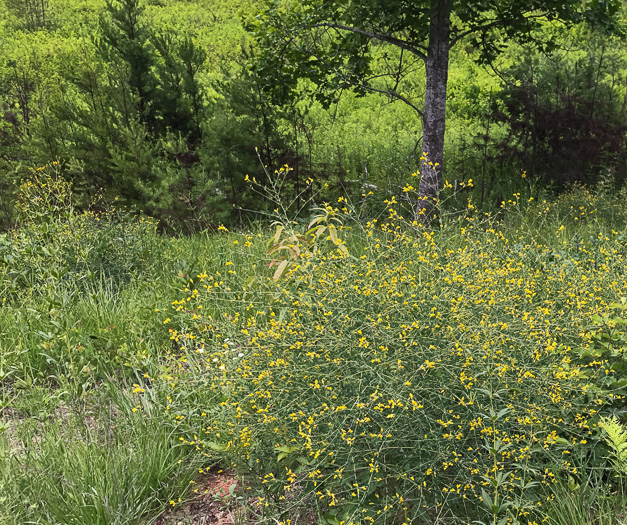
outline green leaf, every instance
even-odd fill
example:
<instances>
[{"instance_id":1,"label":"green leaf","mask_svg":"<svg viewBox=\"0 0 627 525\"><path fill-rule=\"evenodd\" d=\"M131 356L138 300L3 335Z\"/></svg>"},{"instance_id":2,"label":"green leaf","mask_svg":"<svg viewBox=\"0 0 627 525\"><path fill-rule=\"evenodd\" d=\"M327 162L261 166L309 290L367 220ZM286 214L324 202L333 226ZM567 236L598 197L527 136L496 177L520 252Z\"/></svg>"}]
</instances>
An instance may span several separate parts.
<instances>
[{"instance_id":1,"label":"green leaf","mask_svg":"<svg viewBox=\"0 0 627 525\"><path fill-rule=\"evenodd\" d=\"M341 521L338 519L336 515L331 513L328 513L323 516L323 518L328 525L341 525Z\"/></svg>"},{"instance_id":2,"label":"green leaf","mask_svg":"<svg viewBox=\"0 0 627 525\"><path fill-rule=\"evenodd\" d=\"M273 240L275 244L279 242L280 237L284 229L284 226L282 225L278 225L280 226L277 226Z\"/></svg>"},{"instance_id":3,"label":"green leaf","mask_svg":"<svg viewBox=\"0 0 627 525\"><path fill-rule=\"evenodd\" d=\"M277 282L281 277L283 273L287 266L288 266L289 262L288 260L283 260L279 265L272 278L274 282Z\"/></svg>"},{"instance_id":4,"label":"green leaf","mask_svg":"<svg viewBox=\"0 0 627 525\"><path fill-rule=\"evenodd\" d=\"M338 236L336 227L334 225L330 224L328 227L329 235L331 239L334 244L338 244Z\"/></svg>"},{"instance_id":5,"label":"green leaf","mask_svg":"<svg viewBox=\"0 0 627 525\"><path fill-rule=\"evenodd\" d=\"M486 489L482 489L482 500L485 505L488 509L492 509L493 505L493 503L492 499L489 494L484 490Z\"/></svg>"},{"instance_id":6,"label":"green leaf","mask_svg":"<svg viewBox=\"0 0 627 525\"><path fill-rule=\"evenodd\" d=\"M219 452L224 452L226 449L226 445L220 444L213 442L205 442L206 446L212 450Z\"/></svg>"}]
</instances>

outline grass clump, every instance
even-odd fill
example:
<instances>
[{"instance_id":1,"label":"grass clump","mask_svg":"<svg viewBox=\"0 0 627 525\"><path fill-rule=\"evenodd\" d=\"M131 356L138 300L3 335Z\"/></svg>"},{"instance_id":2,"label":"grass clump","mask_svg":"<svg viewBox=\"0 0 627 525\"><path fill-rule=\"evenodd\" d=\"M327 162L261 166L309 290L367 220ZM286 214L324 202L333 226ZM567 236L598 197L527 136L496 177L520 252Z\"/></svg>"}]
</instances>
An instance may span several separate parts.
<instances>
[{"instance_id":1,"label":"grass clump","mask_svg":"<svg viewBox=\"0 0 627 525\"><path fill-rule=\"evenodd\" d=\"M596 476L597 479L587 479L581 486L571 481L570 485L563 483L555 487L546 521L551 525L624 525L627 521L624 497L617 497L613 494L607 492L607 488L603 481Z\"/></svg>"},{"instance_id":2,"label":"grass clump","mask_svg":"<svg viewBox=\"0 0 627 525\"><path fill-rule=\"evenodd\" d=\"M196 263L194 256L207 258L214 245L207 243L191 257L181 240L158 236L154 221L139 219L99 202L94 210L82 212L74 209L70 186L62 178L57 163L33 171L31 180L22 184L19 205L21 223L16 229L0 235L0 487L0 523L101 524L149 523L164 507L175 505L187 492L198 471L198 461L181 445L177 429L165 412L158 390L138 386L148 380L143 376L161 368L160 356L170 348L169 336L155 307L173 294L174 286Z\"/></svg>"},{"instance_id":3,"label":"grass clump","mask_svg":"<svg viewBox=\"0 0 627 525\"><path fill-rule=\"evenodd\" d=\"M172 427L164 425L162 418L146 417L145 412L128 410L131 400L127 399L124 406L109 404L98 416L80 419L69 412L60 420L47 422L36 427L28 425L17 428L9 427L3 436L0 458L0 479L3 489L0 499L0 522L8 524L39 523L72 524L121 524L146 523L147 516L163 508L168 501L177 502L187 490L197 471L197 465L188 460L189 451L181 446Z\"/></svg>"}]
</instances>

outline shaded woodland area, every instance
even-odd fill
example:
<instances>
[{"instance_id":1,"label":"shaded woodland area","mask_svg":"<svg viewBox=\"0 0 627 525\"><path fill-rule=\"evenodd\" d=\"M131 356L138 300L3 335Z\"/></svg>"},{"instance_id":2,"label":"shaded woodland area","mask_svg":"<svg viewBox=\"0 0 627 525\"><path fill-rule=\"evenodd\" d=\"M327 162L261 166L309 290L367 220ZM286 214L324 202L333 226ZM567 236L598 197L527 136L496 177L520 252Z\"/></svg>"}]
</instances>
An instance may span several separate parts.
<instances>
[{"instance_id":1,"label":"shaded woodland area","mask_svg":"<svg viewBox=\"0 0 627 525\"><path fill-rule=\"evenodd\" d=\"M6 227L13 223L12 195L30 167L58 160L86 206L98 191L155 217L169 229L190 232L247 218L247 211L265 206L243 183L247 173L263 181L262 161L271 172L287 163L292 169L284 196L300 194L309 178L320 201L347 197L359 200L365 183L376 189L368 204L376 211L392 195L402 198L404 180L420 167L422 123L405 103L376 93L353 93L340 89L330 107L320 103L313 83L303 79L289 101L279 104L262 89L267 80L257 77L255 40L243 27L264 5L251 1L223 2L204 0L189 2L69 0L5 0L0 13L0 153L1 223ZM443 176L448 181L474 180L473 201L486 211L496 209L504 197L531 184L534 191L559 192L575 183L621 185L626 177L627 50L621 37L581 23L569 28L547 21L534 33L535 45L521 45L502 37L500 55L486 62L471 39L452 49L449 77L447 123ZM405 97L421 108L424 97L424 65L414 60L399 61L398 51L382 45L375 49L371 76L376 79L397 67Z\"/></svg>"}]
</instances>

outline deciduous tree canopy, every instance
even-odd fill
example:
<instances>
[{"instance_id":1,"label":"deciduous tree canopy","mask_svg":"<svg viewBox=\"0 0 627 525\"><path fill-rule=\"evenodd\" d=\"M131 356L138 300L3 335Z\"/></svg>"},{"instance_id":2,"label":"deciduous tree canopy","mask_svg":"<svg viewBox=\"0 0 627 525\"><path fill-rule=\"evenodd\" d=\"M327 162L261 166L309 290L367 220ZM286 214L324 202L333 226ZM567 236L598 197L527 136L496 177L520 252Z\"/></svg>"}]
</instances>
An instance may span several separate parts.
<instances>
[{"instance_id":1,"label":"deciduous tree canopy","mask_svg":"<svg viewBox=\"0 0 627 525\"><path fill-rule=\"evenodd\" d=\"M311 80L319 87L318 98L327 104L344 89L355 90L359 93L377 92L410 105L422 119L423 128L420 193L421 198L416 210L419 215L427 213L438 196L442 181L441 167L443 158L449 55L451 48L462 41L480 50L479 61L491 62L508 41L515 39L551 51L556 44L550 39L540 39L536 30L547 20L566 25L585 21L612 30L620 7L620 0L501 0L497 1L479 0L306 0L302 1L270 0L263 11L248 26L256 36L261 50L257 64L260 79L265 79L265 88L281 98L290 97L302 76ZM403 80L408 72L414 70L416 63L425 64L426 78L423 106L404 92ZM381 67L373 68L374 61L384 61L388 67L383 74Z\"/></svg>"}]
</instances>

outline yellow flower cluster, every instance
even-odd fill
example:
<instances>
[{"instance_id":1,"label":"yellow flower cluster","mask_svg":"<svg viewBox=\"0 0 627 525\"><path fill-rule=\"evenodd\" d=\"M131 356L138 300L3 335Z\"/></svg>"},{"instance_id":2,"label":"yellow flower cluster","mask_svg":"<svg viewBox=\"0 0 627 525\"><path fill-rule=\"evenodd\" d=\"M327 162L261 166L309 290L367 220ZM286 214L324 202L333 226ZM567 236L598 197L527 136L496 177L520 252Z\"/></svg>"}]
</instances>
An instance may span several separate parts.
<instances>
[{"instance_id":1,"label":"yellow flower cluster","mask_svg":"<svg viewBox=\"0 0 627 525\"><path fill-rule=\"evenodd\" d=\"M172 385L188 381L220 406L200 419L192 444L201 452L223 451L234 465L259 481L260 505L311 498L342 523L429 522L443 510L461 519L487 515L505 502L512 519L531 522L542 513L542 488L551 486L560 475L578 471L571 457L598 438L598 424L603 408L616 400L597 380L615 373L604 356L594 357L594 342L586 335L592 316L603 312L627 287L625 251L619 235L550 246L524 228L506 231L497 224L480 226L471 216L438 232L412 228L395 213L392 199L386 221L371 220L364 230L344 239L351 258L337 250L299 259L295 269L274 284L269 276L251 279L243 273L207 272L199 275L169 315L178 319L170 328L176 351ZM542 205L534 213L544 222L552 205Z\"/></svg>"}]
</instances>

